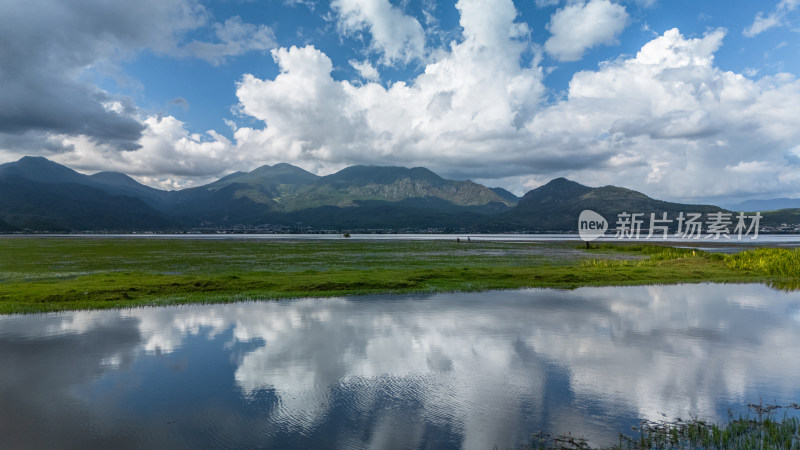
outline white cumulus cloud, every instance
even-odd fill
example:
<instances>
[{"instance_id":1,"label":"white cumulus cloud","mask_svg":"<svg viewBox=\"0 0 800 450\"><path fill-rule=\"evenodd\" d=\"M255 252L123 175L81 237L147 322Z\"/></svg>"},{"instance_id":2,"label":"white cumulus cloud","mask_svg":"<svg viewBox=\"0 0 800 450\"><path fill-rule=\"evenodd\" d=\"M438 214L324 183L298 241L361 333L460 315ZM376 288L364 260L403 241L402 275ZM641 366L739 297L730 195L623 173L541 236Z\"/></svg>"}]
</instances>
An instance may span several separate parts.
<instances>
[{"instance_id":1,"label":"white cumulus cloud","mask_svg":"<svg viewBox=\"0 0 800 450\"><path fill-rule=\"evenodd\" d=\"M372 83L357 85L331 79L332 61L315 47L283 49L273 52L282 72L273 80L244 76L237 89L243 113L264 121L267 126L238 128L236 135L238 149L270 161L287 161L326 172L351 164L378 164L423 165L443 173L488 179L510 177L519 193L531 187L530 180L565 175L593 185L612 184L628 186L663 198L688 200L787 189L795 169L786 160L786 152L800 142L800 82L787 75L754 80L715 67L714 54L724 42L725 30L712 30L701 38L687 39L675 28L644 45L635 57L602 65L598 70L578 72L572 79L566 99L549 105L542 104L541 68L535 64L526 67L519 62L526 45L514 23L515 13L511 2L461 2L460 7L464 38L414 80L385 87ZM725 167L735 167L742 161L757 161L772 174L759 171L733 174ZM495 11L491 19L486 17L486 8Z\"/></svg>"},{"instance_id":2,"label":"white cumulus cloud","mask_svg":"<svg viewBox=\"0 0 800 450\"><path fill-rule=\"evenodd\" d=\"M645 45L634 58L604 65L598 71L577 72L570 84L568 98L538 114L528 127L534 135L569 148L586 158L592 155L603 155L597 168L584 167L582 177L598 184L610 183L634 187L669 198L698 199L756 191L780 190L778 179L783 172L794 171L784 162L784 152L800 139L797 116L800 112L800 84L793 77L783 76L756 82L740 74L724 71L714 66L714 53L722 44L725 30L711 31L701 38L686 39L674 28ZM724 168L755 159L770 163L774 170L768 177L761 171L731 176ZM649 178L650 184L642 183Z\"/></svg>"},{"instance_id":3,"label":"white cumulus cloud","mask_svg":"<svg viewBox=\"0 0 800 450\"><path fill-rule=\"evenodd\" d=\"M586 50L601 45L612 45L617 43L617 37L626 28L628 21L628 15L624 6L613 3L608 0L591 0L587 3L579 2L570 4L560 9L552 16L547 28L552 35L545 43L544 49L555 58L561 61L575 61L581 59Z\"/></svg>"},{"instance_id":4,"label":"white cumulus cloud","mask_svg":"<svg viewBox=\"0 0 800 450\"><path fill-rule=\"evenodd\" d=\"M350 60L349 63L359 74L364 80L377 82L380 78L380 75L378 71L368 60L362 61Z\"/></svg>"},{"instance_id":5,"label":"white cumulus cloud","mask_svg":"<svg viewBox=\"0 0 800 450\"><path fill-rule=\"evenodd\" d=\"M386 65L392 65L396 63L407 63L413 60L423 58L425 51L425 35L421 25L415 18L405 14L399 9L395 7L387 0L334 0L331 5L338 15L340 28L346 34L350 34L368 30L372 37L372 48L382 55L381 62Z\"/></svg>"},{"instance_id":6,"label":"white cumulus cloud","mask_svg":"<svg viewBox=\"0 0 800 450\"><path fill-rule=\"evenodd\" d=\"M240 82L237 90L242 112L265 122L265 129L243 128L237 131L237 140L242 147L256 146L271 160L284 160L330 166L355 163L389 164L417 161L438 169L453 164L454 159L469 160L476 166L485 166L483 158L501 145L512 155L523 147L518 141L521 125L532 116L539 107L544 90L539 67L519 65L527 44L518 39L526 29L514 23L516 12L512 3L505 0L490 2L461 0L457 5L461 13L464 41L451 44L450 51L425 67L425 71L409 83L397 82L387 88L373 83L357 86L346 81L336 82L330 75L333 65L329 57L314 47L279 49L272 53L282 72L273 80L262 80L247 74Z\"/></svg>"},{"instance_id":7,"label":"white cumulus cloud","mask_svg":"<svg viewBox=\"0 0 800 450\"><path fill-rule=\"evenodd\" d=\"M188 187L210 181L219 175L222 167L231 167L231 171L241 167L242 161L248 161L244 167L249 167L250 157L235 153L233 143L222 135L212 130L204 134L190 133L186 130L184 123L171 116L150 116L141 120L144 130L138 143L140 147L136 151L120 152L112 145L98 143L85 136L64 135L50 137L72 151L50 157L56 161L78 170L92 171L103 170L120 171L136 177L142 182L155 187L165 189L174 189Z\"/></svg>"}]
</instances>

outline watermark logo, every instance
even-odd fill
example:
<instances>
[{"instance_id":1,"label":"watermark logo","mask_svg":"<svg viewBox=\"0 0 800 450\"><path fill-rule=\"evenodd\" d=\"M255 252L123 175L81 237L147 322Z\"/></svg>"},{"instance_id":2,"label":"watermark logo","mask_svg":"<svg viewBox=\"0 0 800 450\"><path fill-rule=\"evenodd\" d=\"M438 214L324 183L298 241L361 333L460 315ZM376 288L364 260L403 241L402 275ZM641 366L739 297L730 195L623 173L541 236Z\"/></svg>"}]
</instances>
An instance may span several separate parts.
<instances>
[{"instance_id":1,"label":"watermark logo","mask_svg":"<svg viewBox=\"0 0 800 450\"><path fill-rule=\"evenodd\" d=\"M730 239L734 237L740 240L749 235L752 241L758 237L761 216L760 212L750 215L741 212L734 216L733 213L720 212L706 213L706 221L703 220L703 214L694 212L688 213L681 212L675 216L669 217L667 212L646 214L621 212L617 216L614 238L621 239L647 239L656 238L667 239L671 231L674 238L685 239L698 239L703 238L717 240L721 238ZM599 214L590 210L583 210L579 216L578 227L581 239L588 242L604 235L608 227L608 222Z\"/></svg>"},{"instance_id":2,"label":"watermark logo","mask_svg":"<svg viewBox=\"0 0 800 450\"><path fill-rule=\"evenodd\" d=\"M579 234L582 240L588 242L604 235L608 228L608 223L604 217L597 213L591 210L583 210L579 217Z\"/></svg>"}]
</instances>

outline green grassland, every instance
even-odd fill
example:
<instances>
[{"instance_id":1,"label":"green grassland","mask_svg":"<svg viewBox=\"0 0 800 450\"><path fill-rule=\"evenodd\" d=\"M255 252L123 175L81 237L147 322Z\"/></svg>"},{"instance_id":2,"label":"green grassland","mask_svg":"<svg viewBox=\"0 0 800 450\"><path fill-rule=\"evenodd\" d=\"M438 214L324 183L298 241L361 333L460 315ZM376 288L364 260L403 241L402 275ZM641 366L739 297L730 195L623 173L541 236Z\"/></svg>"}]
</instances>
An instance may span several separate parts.
<instances>
[{"instance_id":1,"label":"green grassland","mask_svg":"<svg viewBox=\"0 0 800 450\"><path fill-rule=\"evenodd\" d=\"M289 240L43 237L0 237L0 314L87 309L119 308L190 303L220 303L233 301L387 293L469 291L537 287L570 288L585 286L683 283L688 282L766 282L782 288L796 288L800 263L800 251L775 249L759 249L730 256L656 245L601 245L588 250L574 243L474 242L393 240L382 241L336 240Z\"/></svg>"}]
</instances>

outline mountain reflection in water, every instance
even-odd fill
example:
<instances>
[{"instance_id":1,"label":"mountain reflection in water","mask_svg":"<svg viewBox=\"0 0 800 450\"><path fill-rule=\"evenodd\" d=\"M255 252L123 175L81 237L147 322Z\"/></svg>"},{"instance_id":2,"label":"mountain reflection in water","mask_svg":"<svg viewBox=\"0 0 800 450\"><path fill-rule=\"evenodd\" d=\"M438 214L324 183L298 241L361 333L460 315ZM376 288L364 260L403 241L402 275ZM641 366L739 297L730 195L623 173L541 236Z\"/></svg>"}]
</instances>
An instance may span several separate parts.
<instances>
[{"instance_id":1,"label":"mountain reflection in water","mask_svg":"<svg viewBox=\"0 0 800 450\"><path fill-rule=\"evenodd\" d=\"M583 435L595 443L613 443L639 419L689 418L725 419L728 408L742 411L748 402L792 403L800 396L800 293L779 292L760 285L694 285L584 288L571 291L533 290L405 296L375 296L0 317L0 447L281 447L436 447L493 448L523 443L536 431Z\"/></svg>"}]
</instances>

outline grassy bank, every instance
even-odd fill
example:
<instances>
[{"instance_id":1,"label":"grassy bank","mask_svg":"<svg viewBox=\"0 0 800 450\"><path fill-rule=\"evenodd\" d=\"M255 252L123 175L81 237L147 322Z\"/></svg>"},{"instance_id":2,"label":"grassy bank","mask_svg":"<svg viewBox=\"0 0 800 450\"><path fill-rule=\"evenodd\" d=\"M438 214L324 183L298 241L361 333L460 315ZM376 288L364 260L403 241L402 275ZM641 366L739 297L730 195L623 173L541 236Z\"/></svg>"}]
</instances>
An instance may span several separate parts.
<instances>
[{"instance_id":1,"label":"grassy bank","mask_svg":"<svg viewBox=\"0 0 800 450\"><path fill-rule=\"evenodd\" d=\"M798 253L738 257L653 245L606 245L588 250L573 243L550 244L532 243L429 241L359 241L355 240L285 241L112 238L34 238L0 237L0 313L32 312L127 307L202 302L225 302L243 300L355 294L464 291L534 287L572 288L582 286L619 285L690 282L766 282L798 279L794 271L784 273L753 260L797 258Z\"/></svg>"}]
</instances>

